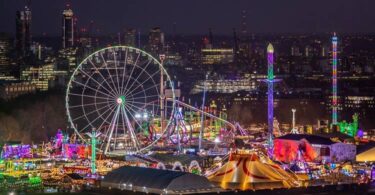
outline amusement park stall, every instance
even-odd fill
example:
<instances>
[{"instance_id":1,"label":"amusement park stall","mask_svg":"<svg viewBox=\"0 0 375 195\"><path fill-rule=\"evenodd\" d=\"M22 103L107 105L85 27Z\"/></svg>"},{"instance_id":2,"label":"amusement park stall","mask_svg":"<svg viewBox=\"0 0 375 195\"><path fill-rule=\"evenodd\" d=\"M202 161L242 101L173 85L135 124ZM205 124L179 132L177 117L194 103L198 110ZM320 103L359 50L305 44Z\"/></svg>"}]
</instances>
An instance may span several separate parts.
<instances>
[{"instance_id":1,"label":"amusement park stall","mask_svg":"<svg viewBox=\"0 0 375 195\"><path fill-rule=\"evenodd\" d=\"M333 162L354 161L356 153L356 145L339 142L334 142L328 138L316 135L302 134L288 134L280 137L277 137L274 141L274 157L279 161L288 163L295 161L320 162Z\"/></svg>"}]
</instances>

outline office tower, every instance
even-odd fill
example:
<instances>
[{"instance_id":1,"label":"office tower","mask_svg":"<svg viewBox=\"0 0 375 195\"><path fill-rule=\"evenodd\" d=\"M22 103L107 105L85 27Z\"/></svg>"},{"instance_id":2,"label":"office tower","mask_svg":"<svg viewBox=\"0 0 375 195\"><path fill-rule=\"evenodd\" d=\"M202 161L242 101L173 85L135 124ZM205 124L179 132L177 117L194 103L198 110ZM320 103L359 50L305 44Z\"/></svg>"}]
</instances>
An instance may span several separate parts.
<instances>
[{"instance_id":1,"label":"office tower","mask_svg":"<svg viewBox=\"0 0 375 195\"><path fill-rule=\"evenodd\" d=\"M156 28L151 29L149 33L149 48L151 53L155 55L157 55L163 52L164 44L164 34L159 27L154 27Z\"/></svg>"},{"instance_id":2,"label":"office tower","mask_svg":"<svg viewBox=\"0 0 375 195\"><path fill-rule=\"evenodd\" d=\"M9 58L9 54L11 42L10 38L4 33L0 33L0 69L2 70L4 66L8 66L10 63Z\"/></svg>"},{"instance_id":3,"label":"office tower","mask_svg":"<svg viewBox=\"0 0 375 195\"><path fill-rule=\"evenodd\" d=\"M23 56L27 55L30 49L31 43L31 19L32 17L31 10L26 6L24 10L18 11L16 13L16 49L18 53L19 56Z\"/></svg>"},{"instance_id":4,"label":"office tower","mask_svg":"<svg viewBox=\"0 0 375 195\"><path fill-rule=\"evenodd\" d=\"M125 45L135 47L136 45L137 31L134 29L127 29L125 33L124 39L124 43Z\"/></svg>"},{"instance_id":5,"label":"office tower","mask_svg":"<svg viewBox=\"0 0 375 195\"><path fill-rule=\"evenodd\" d=\"M73 17L74 15L72 10L68 4L66 8L63 12L62 25L62 47L64 48L73 47L74 45L74 19Z\"/></svg>"}]
</instances>

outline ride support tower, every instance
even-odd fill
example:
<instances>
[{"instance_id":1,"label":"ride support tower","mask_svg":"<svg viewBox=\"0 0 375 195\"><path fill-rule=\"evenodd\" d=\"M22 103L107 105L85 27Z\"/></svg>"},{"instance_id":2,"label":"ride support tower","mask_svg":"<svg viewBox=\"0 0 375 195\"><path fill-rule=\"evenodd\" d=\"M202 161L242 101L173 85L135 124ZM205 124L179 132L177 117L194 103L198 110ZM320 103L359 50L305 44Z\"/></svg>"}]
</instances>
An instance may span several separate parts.
<instances>
[{"instance_id":1,"label":"ride support tower","mask_svg":"<svg viewBox=\"0 0 375 195\"><path fill-rule=\"evenodd\" d=\"M332 38L332 125L337 125L338 117L338 112L337 114L338 107L337 88L337 47L338 39L336 35L336 33L335 32Z\"/></svg>"},{"instance_id":2,"label":"ride support tower","mask_svg":"<svg viewBox=\"0 0 375 195\"><path fill-rule=\"evenodd\" d=\"M273 96L274 86L274 82L280 81L276 79L275 79L273 70L274 60L274 48L273 46L270 42L267 47L267 58L268 66L267 77L266 81L268 85L267 97L268 95L268 112L267 116L268 126L268 148L271 154L272 154L273 146L273 132L274 106L274 100Z\"/></svg>"}]
</instances>

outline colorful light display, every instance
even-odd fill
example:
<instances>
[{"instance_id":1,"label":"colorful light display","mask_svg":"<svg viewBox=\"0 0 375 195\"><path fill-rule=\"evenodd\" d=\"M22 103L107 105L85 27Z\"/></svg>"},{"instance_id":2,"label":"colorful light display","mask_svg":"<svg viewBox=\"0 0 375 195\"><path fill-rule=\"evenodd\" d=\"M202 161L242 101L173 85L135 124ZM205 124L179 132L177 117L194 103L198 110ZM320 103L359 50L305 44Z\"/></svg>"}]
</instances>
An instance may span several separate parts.
<instances>
[{"instance_id":1,"label":"colorful light display","mask_svg":"<svg viewBox=\"0 0 375 195\"><path fill-rule=\"evenodd\" d=\"M80 144L63 144L63 147L62 145L64 152L64 157L70 159L82 159L86 158L90 155L91 151L91 149L88 145Z\"/></svg>"},{"instance_id":2,"label":"colorful light display","mask_svg":"<svg viewBox=\"0 0 375 195\"><path fill-rule=\"evenodd\" d=\"M16 145L5 145L4 144L1 158L6 159L11 159L28 158L32 158L32 150L30 145L14 144Z\"/></svg>"},{"instance_id":3,"label":"colorful light display","mask_svg":"<svg viewBox=\"0 0 375 195\"><path fill-rule=\"evenodd\" d=\"M269 44L267 48L267 52L268 68L267 82L268 84L268 124L269 142L270 148L272 151L273 137L273 105L274 107L273 98L273 86L274 78L273 67L274 59L273 57L274 49L272 45L273 44Z\"/></svg>"},{"instance_id":4,"label":"colorful light display","mask_svg":"<svg viewBox=\"0 0 375 195\"><path fill-rule=\"evenodd\" d=\"M94 174L96 173L96 151L97 137L101 135L101 133L96 131L95 128L94 130L93 128L91 133L87 133L88 137L89 136L91 140L91 173Z\"/></svg>"},{"instance_id":5,"label":"colorful light display","mask_svg":"<svg viewBox=\"0 0 375 195\"><path fill-rule=\"evenodd\" d=\"M345 121L339 122L338 125L341 133L347 134L348 135L352 137L353 137L357 136L358 132L358 115L357 113L353 115L353 121L352 123L348 123Z\"/></svg>"},{"instance_id":6,"label":"colorful light display","mask_svg":"<svg viewBox=\"0 0 375 195\"><path fill-rule=\"evenodd\" d=\"M287 163L294 162L300 160L308 162L312 162L313 161L318 157L317 154L310 143L309 144L306 140L294 141L296 140L291 140L275 139L274 144L274 149L273 154L275 159L279 161Z\"/></svg>"},{"instance_id":7,"label":"colorful light display","mask_svg":"<svg viewBox=\"0 0 375 195\"><path fill-rule=\"evenodd\" d=\"M332 124L335 125L337 124L337 117L338 119L337 112L338 103L337 100L337 45L338 39L336 35L336 33L334 33L334 35L332 38Z\"/></svg>"}]
</instances>

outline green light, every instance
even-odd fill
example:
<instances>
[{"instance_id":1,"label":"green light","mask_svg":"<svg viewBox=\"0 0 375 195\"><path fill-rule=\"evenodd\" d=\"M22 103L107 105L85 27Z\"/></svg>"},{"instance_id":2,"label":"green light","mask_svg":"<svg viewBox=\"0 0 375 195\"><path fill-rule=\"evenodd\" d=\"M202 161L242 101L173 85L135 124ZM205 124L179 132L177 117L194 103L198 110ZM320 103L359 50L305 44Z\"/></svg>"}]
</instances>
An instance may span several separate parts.
<instances>
[{"instance_id":1,"label":"green light","mask_svg":"<svg viewBox=\"0 0 375 195\"><path fill-rule=\"evenodd\" d=\"M274 62L274 56L273 58L274 49L272 45L273 44L269 44L267 48L267 56L268 66L267 79L269 80L273 80L274 78L273 66Z\"/></svg>"},{"instance_id":2,"label":"green light","mask_svg":"<svg viewBox=\"0 0 375 195\"><path fill-rule=\"evenodd\" d=\"M91 173L94 174L96 173L96 141L97 143L96 138L97 135L95 130L92 131L91 144Z\"/></svg>"},{"instance_id":3,"label":"green light","mask_svg":"<svg viewBox=\"0 0 375 195\"><path fill-rule=\"evenodd\" d=\"M340 132L348 135L352 137L355 137L357 135L358 129L358 115L357 113L353 115L353 121L352 123L348 123L345 121L339 122L338 125L340 129Z\"/></svg>"},{"instance_id":4,"label":"green light","mask_svg":"<svg viewBox=\"0 0 375 195\"><path fill-rule=\"evenodd\" d=\"M119 104L125 105L124 104L126 103L126 99L125 96L121 96L117 98L116 102Z\"/></svg>"},{"instance_id":5,"label":"green light","mask_svg":"<svg viewBox=\"0 0 375 195\"><path fill-rule=\"evenodd\" d=\"M29 182L28 180L29 184L41 184L42 183L42 179L38 176L33 176L35 177L29 177Z\"/></svg>"}]
</instances>

